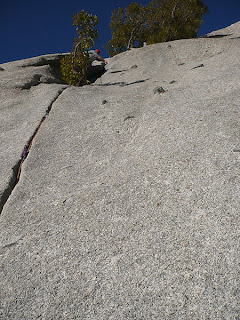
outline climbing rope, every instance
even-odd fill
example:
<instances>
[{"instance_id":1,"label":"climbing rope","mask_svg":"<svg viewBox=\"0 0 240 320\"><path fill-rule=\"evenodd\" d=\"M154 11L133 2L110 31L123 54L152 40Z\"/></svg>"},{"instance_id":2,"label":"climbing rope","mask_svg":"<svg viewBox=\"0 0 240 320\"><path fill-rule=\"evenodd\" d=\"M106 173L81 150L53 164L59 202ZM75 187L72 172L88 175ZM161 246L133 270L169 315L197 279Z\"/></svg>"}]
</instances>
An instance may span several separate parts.
<instances>
[{"instance_id":1,"label":"climbing rope","mask_svg":"<svg viewBox=\"0 0 240 320\"><path fill-rule=\"evenodd\" d=\"M22 165L24 161L27 157L31 147L34 139L38 132L43 122L45 121L49 114L49 110L47 108L46 113L46 114L42 119L39 125L35 131L28 144L24 146L24 149L22 154L20 158L21 159L20 162L19 166L16 181L16 185L19 181L21 173Z\"/></svg>"}]
</instances>

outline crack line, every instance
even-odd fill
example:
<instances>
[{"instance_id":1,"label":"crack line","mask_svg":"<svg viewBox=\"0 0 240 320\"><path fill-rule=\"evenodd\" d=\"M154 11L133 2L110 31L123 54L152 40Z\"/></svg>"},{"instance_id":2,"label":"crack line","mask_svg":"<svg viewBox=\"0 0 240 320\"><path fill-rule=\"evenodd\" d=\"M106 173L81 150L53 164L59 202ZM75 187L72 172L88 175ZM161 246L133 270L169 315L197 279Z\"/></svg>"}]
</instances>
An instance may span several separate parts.
<instances>
[{"instance_id":1,"label":"crack line","mask_svg":"<svg viewBox=\"0 0 240 320\"><path fill-rule=\"evenodd\" d=\"M67 87L63 87L60 91L47 108L46 113L42 118L39 125L38 126L35 130L33 134L30 138L27 143L24 147L23 154L22 152L21 158L12 169L12 175L8 184L8 186L4 191L0 199L0 216L1 214L4 206L8 200L12 192L19 181L21 173L22 165L24 161L27 157L30 151L33 141L37 134L43 122L45 121L49 114L51 110L54 103L59 97Z\"/></svg>"}]
</instances>

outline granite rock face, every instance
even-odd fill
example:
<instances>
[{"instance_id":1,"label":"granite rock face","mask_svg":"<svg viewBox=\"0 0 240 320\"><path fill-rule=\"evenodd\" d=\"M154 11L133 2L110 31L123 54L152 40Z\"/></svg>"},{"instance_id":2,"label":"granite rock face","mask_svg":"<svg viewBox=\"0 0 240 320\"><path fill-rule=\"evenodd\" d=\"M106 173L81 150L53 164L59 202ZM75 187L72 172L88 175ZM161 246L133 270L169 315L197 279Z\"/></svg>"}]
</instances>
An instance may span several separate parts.
<instances>
[{"instance_id":1,"label":"granite rock face","mask_svg":"<svg viewBox=\"0 0 240 320\"><path fill-rule=\"evenodd\" d=\"M0 81L1 85L1 195L9 189L0 218L0 314L3 319L225 319L238 319L240 315L239 302L239 190L240 149L239 132L240 70L240 32L238 23L229 27L230 36L182 40L148 46L126 52L108 59L107 72L93 84L80 88L67 86L61 83L53 68L54 55L38 64L41 57L23 61L1 65ZM20 180L13 189L9 188L14 175L12 167L16 166L24 147L29 141L43 118L45 119L34 138L27 159L23 162ZM45 120L46 109L51 111ZM26 89L25 83L32 84Z\"/></svg>"},{"instance_id":2,"label":"granite rock face","mask_svg":"<svg viewBox=\"0 0 240 320\"><path fill-rule=\"evenodd\" d=\"M1 159L0 199L0 212L15 182L16 171L18 170L18 163L25 144L28 142L46 111L52 104L58 96L66 87L61 81L60 72L60 59L65 55L59 54L54 55L49 55L23 60L7 63L1 65L3 70L0 77L0 108L1 112L0 125L0 129L1 149L0 153Z\"/></svg>"},{"instance_id":3,"label":"granite rock face","mask_svg":"<svg viewBox=\"0 0 240 320\"><path fill-rule=\"evenodd\" d=\"M235 39L235 38L239 39L240 31L240 21L227 27L216 31L214 31L206 35L206 37L213 38L221 38L226 37L231 39Z\"/></svg>"}]
</instances>

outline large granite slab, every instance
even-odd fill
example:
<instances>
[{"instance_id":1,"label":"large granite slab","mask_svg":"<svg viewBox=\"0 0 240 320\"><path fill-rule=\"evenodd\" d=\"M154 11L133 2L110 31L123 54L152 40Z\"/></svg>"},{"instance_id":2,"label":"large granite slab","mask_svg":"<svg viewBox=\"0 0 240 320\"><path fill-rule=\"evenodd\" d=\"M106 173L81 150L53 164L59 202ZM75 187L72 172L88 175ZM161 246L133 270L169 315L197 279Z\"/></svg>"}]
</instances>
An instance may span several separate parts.
<instances>
[{"instance_id":1,"label":"large granite slab","mask_svg":"<svg viewBox=\"0 0 240 320\"><path fill-rule=\"evenodd\" d=\"M221 38L192 39L153 45L123 53L108 60L107 72L92 85L79 88L67 87L53 103L51 113L34 140L30 153L23 165L21 178L5 205L0 218L1 289L0 302L3 319L211 319L239 319L239 160L240 152L239 131L240 69L239 36L237 23L235 33L237 39Z\"/></svg>"}]
</instances>

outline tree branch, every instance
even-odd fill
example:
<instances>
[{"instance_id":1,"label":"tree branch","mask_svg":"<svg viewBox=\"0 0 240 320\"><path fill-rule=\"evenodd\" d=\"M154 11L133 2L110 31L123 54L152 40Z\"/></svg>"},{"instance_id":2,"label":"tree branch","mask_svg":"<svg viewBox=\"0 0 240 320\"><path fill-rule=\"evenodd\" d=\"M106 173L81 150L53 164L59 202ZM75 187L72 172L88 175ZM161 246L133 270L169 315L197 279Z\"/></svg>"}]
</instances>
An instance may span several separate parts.
<instances>
[{"instance_id":1,"label":"tree branch","mask_svg":"<svg viewBox=\"0 0 240 320\"><path fill-rule=\"evenodd\" d=\"M137 28L134 28L131 33L131 35L128 43L127 50L128 50L132 41L133 35L136 29Z\"/></svg>"},{"instance_id":2,"label":"tree branch","mask_svg":"<svg viewBox=\"0 0 240 320\"><path fill-rule=\"evenodd\" d=\"M177 6L177 5L176 3L171 13L172 21L174 18L174 14L176 10Z\"/></svg>"}]
</instances>

